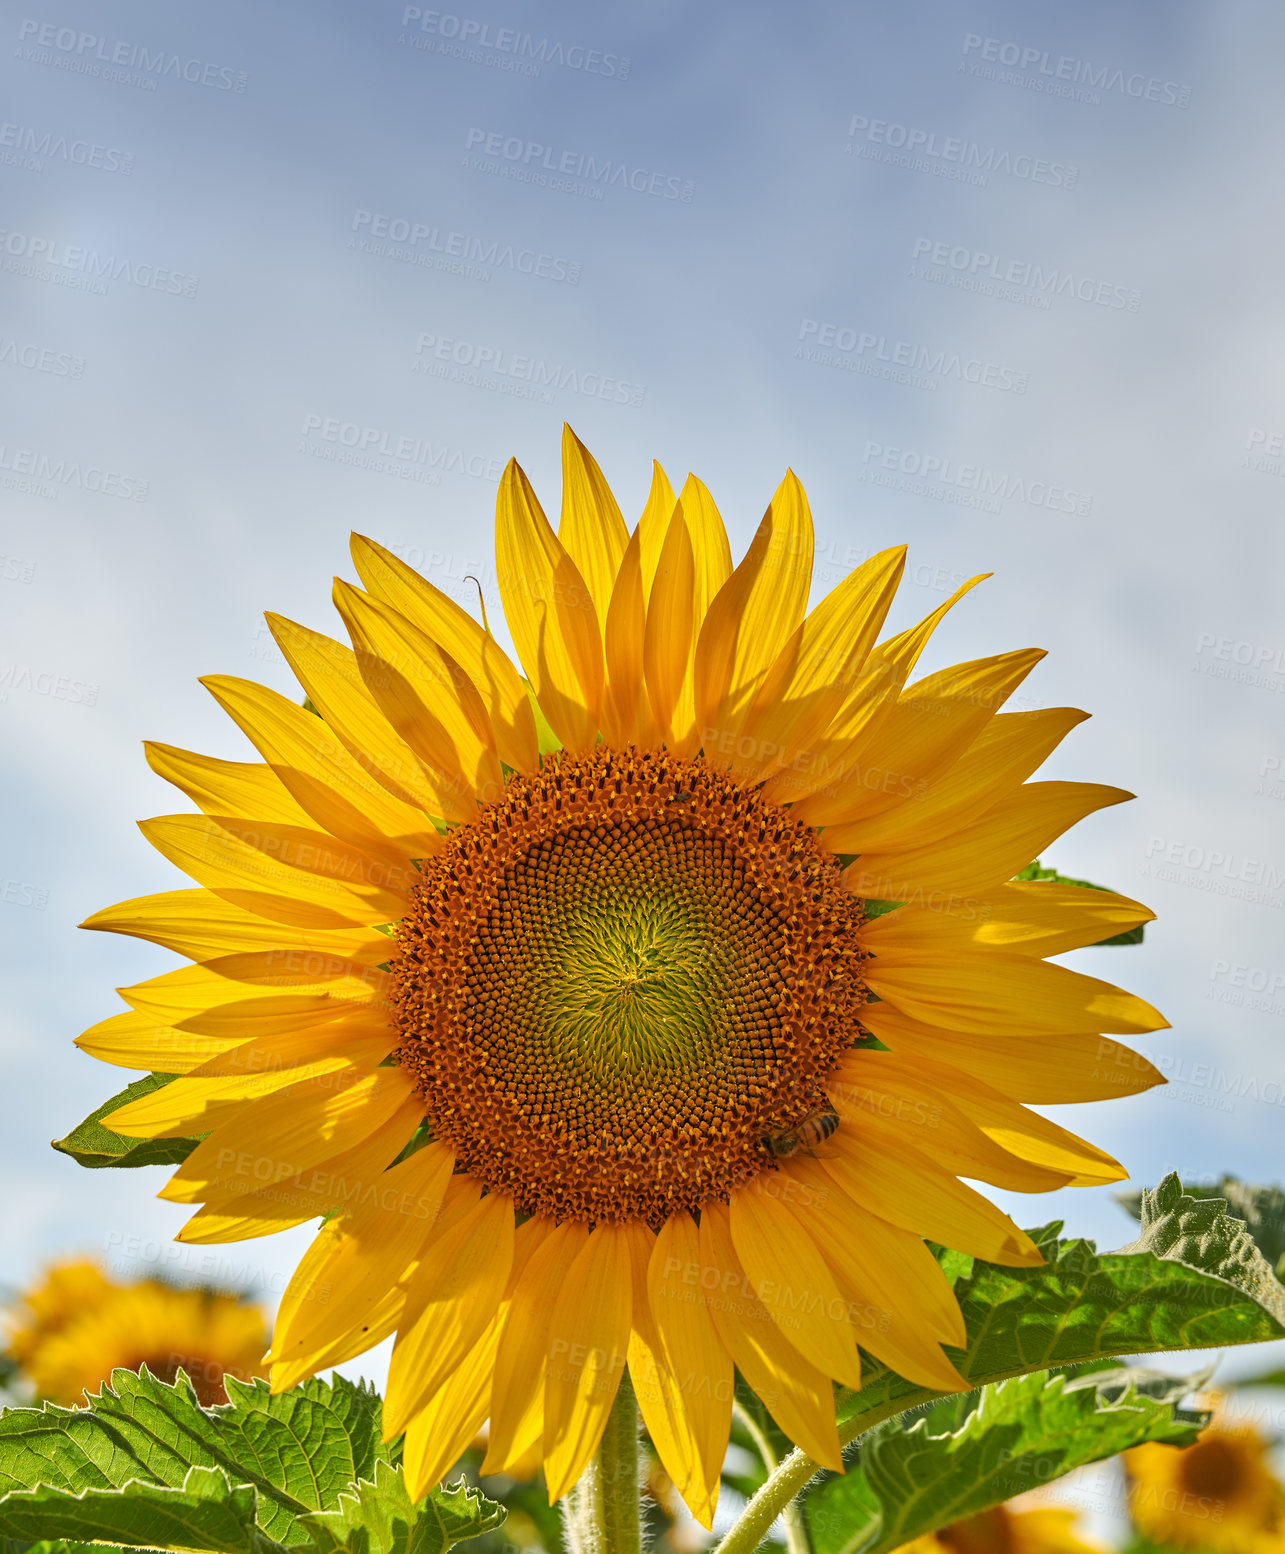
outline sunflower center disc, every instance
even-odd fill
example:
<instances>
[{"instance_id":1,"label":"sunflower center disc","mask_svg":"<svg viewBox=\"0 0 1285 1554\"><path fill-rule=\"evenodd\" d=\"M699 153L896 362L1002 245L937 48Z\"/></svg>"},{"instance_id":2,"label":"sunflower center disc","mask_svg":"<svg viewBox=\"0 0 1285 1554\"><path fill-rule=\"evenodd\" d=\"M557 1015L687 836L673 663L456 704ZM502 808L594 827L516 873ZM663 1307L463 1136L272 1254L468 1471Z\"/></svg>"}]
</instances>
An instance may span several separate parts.
<instances>
[{"instance_id":1,"label":"sunflower center disc","mask_svg":"<svg viewBox=\"0 0 1285 1554\"><path fill-rule=\"evenodd\" d=\"M862 904L841 887L837 862L818 850L813 833L782 810L703 765L652 752L600 750L588 756L549 759L538 774L510 778L503 798L454 831L422 870L391 966L400 1061L414 1074L430 1127L484 1185L511 1193L523 1210L594 1221L636 1216L656 1224L678 1206L697 1208L772 1166L763 1138L824 1103L824 1080L855 1036L864 995L857 938Z\"/></svg>"}]
</instances>

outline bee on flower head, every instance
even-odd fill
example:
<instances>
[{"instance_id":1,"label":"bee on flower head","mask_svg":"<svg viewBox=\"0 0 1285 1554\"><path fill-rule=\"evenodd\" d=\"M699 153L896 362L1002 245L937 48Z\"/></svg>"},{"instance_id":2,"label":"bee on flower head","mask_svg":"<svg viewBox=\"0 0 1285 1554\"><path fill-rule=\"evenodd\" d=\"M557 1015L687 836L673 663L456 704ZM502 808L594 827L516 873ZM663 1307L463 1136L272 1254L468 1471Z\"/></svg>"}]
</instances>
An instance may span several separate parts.
<instances>
[{"instance_id":1,"label":"bee on flower head","mask_svg":"<svg viewBox=\"0 0 1285 1554\"><path fill-rule=\"evenodd\" d=\"M817 1107L799 1121L770 1132L762 1141L770 1154L779 1159L789 1158L801 1153L815 1156L837 1129L840 1122L839 1114L827 1104Z\"/></svg>"}]
</instances>

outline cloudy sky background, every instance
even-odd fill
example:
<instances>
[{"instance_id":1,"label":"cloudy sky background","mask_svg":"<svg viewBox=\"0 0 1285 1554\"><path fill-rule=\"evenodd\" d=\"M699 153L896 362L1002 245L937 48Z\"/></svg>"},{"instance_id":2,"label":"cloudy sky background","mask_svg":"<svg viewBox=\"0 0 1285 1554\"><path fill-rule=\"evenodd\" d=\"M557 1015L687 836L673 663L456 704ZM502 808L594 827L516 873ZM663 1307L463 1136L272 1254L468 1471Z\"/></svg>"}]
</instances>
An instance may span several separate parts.
<instances>
[{"instance_id":1,"label":"cloudy sky background","mask_svg":"<svg viewBox=\"0 0 1285 1554\"><path fill-rule=\"evenodd\" d=\"M1138 1099L1063 1112L1151 1185L1165 1172L1281 1180L1285 1027L1285 629L1280 608L1283 442L1279 80L1285 14L1264 6L730 6L467 5L450 12L383 3L185 8L33 0L5 23L1 225L0 716L6 735L2 912L8 956L5 1163L5 1283L21 1282L52 1254L99 1252L129 1272L212 1268L160 1249L185 1214L152 1198L164 1173L85 1173L46 1147L102 1099L115 1078L68 1043L119 1006L112 989L168 968L163 951L73 926L100 905L183 883L134 831L134 819L186 807L143 763L142 737L244 760L247 748L194 679L218 671L293 685L261 622L265 607L333 631L328 592L353 527L379 537L465 601L476 573L498 618L490 549L496 475L512 453L556 509L560 422L570 420L635 514L655 455L675 478L700 473L742 549L787 465L804 479L817 521L819 593L872 550L910 543L897 628L931 610L962 576L995 572L940 628L924 668L1032 643L1050 649L1015 705L1077 705L1092 711L1044 775L1116 783L1140 795L1062 838L1044 861L1149 901L1160 915L1143 949L1082 951L1072 964L1123 981L1168 1012L1174 1027L1141 1043L1175 1082ZM1106 1188L1011 1205L1024 1224L1058 1217L1114 1246L1131 1230ZM307 1232L215 1252L216 1276L279 1291ZM627 169L627 182L557 188L584 159ZM93 250L127 270L96 293L71 250ZM568 385L523 398L515 357ZM432 260L495 245L496 262L460 274ZM107 489L31 476L41 458ZM504 28L531 39L525 56L494 47ZM976 505L969 469L1006 493Z\"/></svg>"}]
</instances>

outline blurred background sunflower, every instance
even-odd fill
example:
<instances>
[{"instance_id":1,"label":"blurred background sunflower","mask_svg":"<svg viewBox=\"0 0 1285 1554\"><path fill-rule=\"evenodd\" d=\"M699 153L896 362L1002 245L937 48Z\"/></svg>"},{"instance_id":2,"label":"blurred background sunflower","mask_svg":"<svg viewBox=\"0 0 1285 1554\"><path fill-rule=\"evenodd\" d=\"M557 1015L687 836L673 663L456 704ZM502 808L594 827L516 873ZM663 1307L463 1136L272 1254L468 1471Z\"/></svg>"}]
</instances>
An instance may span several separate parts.
<instances>
[{"instance_id":1,"label":"blurred background sunflower","mask_svg":"<svg viewBox=\"0 0 1285 1554\"><path fill-rule=\"evenodd\" d=\"M40 1400L80 1407L119 1368L135 1371L145 1364L156 1378L171 1384L180 1370L187 1374L203 1407L227 1402L224 1376L245 1380L267 1374L261 1363L268 1341L266 1313L236 1294L203 1287L184 1288L156 1279L117 1281L91 1259L79 1258L52 1264L40 1280L17 1296L5 1314L5 1357L12 1380Z\"/></svg>"}]
</instances>

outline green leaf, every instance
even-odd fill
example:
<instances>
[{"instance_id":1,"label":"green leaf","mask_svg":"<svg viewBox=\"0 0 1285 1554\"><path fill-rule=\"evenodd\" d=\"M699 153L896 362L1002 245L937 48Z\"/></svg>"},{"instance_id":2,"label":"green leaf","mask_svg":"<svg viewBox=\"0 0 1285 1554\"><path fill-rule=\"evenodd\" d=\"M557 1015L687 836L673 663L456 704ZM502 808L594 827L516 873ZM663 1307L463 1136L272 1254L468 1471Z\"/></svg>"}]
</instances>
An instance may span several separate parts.
<instances>
[{"instance_id":1,"label":"green leaf","mask_svg":"<svg viewBox=\"0 0 1285 1554\"><path fill-rule=\"evenodd\" d=\"M476 1537L503 1524L507 1512L478 1491L461 1483L432 1491L424 1500L412 1505L400 1469L383 1462L377 1466L373 1482L363 1479L343 1495L337 1508L301 1517L301 1529L306 1532L318 1554L422 1554L442 1554L463 1540Z\"/></svg>"},{"instance_id":2,"label":"green leaf","mask_svg":"<svg viewBox=\"0 0 1285 1554\"><path fill-rule=\"evenodd\" d=\"M273 1397L262 1380L248 1385L228 1379L229 1404L205 1411L182 1372L172 1386L158 1381L143 1367L137 1374L120 1369L87 1408L18 1409L0 1413L0 1493L0 1518L6 1515L13 1496L42 1485L69 1495L147 1486L183 1489L191 1466L222 1470L231 1484L256 1490L255 1517L261 1533L270 1541L299 1545L305 1536L297 1521L305 1513L333 1508L354 1480L391 1463L391 1453L380 1443L380 1401L374 1391L339 1378L330 1383L314 1379L289 1392ZM88 1536L83 1529L68 1535L52 1522L44 1529L25 1532L26 1537ZM103 1532L106 1541L126 1542L115 1530ZM154 1538L140 1536L141 1546L155 1546Z\"/></svg>"},{"instance_id":3,"label":"green leaf","mask_svg":"<svg viewBox=\"0 0 1285 1554\"><path fill-rule=\"evenodd\" d=\"M1043 868L1038 858L1015 876L1016 880L1042 880L1094 890L1107 891L1111 888L1062 875L1055 870ZM1144 924L1099 941L1092 947L1141 944L1144 940Z\"/></svg>"},{"instance_id":4,"label":"green leaf","mask_svg":"<svg viewBox=\"0 0 1285 1554\"><path fill-rule=\"evenodd\" d=\"M130 1168L160 1164L177 1164L187 1158L201 1140L201 1136L177 1138L139 1139L116 1134L102 1125L99 1119L118 1108L149 1094L169 1083L177 1076L167 1074L153 1073L135 1081L101 1105L83 1121L64 1139L52 1141L52 1147L68 1155L87 1168L120 1167Z\"/></svg>"},{"instance_id":5,"label":"green leaf","mask_svg":"<svg viewBox=\"0 0 1285 1554\"><path fill-rule=\"evenodd\" d=\"M1285 1192L1278 1186L1260 1186L1244 1183L1234 1176L1223 1175L1215 1186L1183 1184L1182 1191L1190 1198L1214 1202L1229 1210L1231 1215L1243 1221L1264 1257L1280 1274L1285 1263ZM1143 1194L1117 1194L1117 1200L1136 1218L1140 1217Z\"/></svg>"},{"instance_id":6,"label":"green leaf","mask_svg":"<svg viewBox=\"0 0 1285 1554\"><path fill-rule=\"evenodd\" d=\"M219 1551L223 1554L282 1554L282 1545L263 1535L256 1522L256 1490L248 1485L232 1485L223 1469L193 1466L178 1487L135 1481L122 1488L90 1489L75 1493L49 1485L10 1493L0 1503L0 1533L13 1538L67 1538L157 1549Z\"/></svg>"},{"instance_id":7,"label":"green leaf","mask_svg":"<svg viewBox=\"0 0 1285 1554\"><path fill-rule=\"evenodd\" d=\"M1061 1374L1034 1373L983 1388L958 1424L956 1399L937 1406L907 1429L902 1421L886 1421L862 1439L859 1461L842 1477L834 1477L804 1503L815 1554L887 1554L910 1540L995 1505L1083 1466L1150 1439L1188 1446L1195 1439L1205 1415L1176 1416L1172 1402L1155 1400L1128 1386L1108 1396L1097 1376L1075 1381Z\"/></svg>"},{"instance_id":8,"label":"green leaf","mask_svg":"<svg viewBox=\"0 0 1285 1554\"><path fill-rule=\"evenodd\" d=\"M1060 1223L1029 1232L1047 1260L1042 1267L1015 1269L977 1262L955 1285L969 1338L958 1368L976 1385L1032 1371L1109 1357L1257 1342L1285 1336L1285 1293L1241 1222L1228 1216L1219 1201L1188 1198L1173 1174L1152 1193L1144 1193L1142 1233L1136 1242L1115 1252L1099 1254L1091 1241L1057 1239ZM848 1440L869 1424L935 1396L872 1361L861 1393L842 1392L838 1417ZM951 1268L958 1272L964 1260L954 1253Z\"/></svg>"},{"instance_id":9,"label":"green leaf","mask_svg":"<svg viewBox=\"0 0 1285 1554\"><path fill-rule=\"evenodd\" d=\"M1044 1266L1014 1270L950 1255L949 1266L968 1334L965 1349L951 1352L957 1366L974 1388L1028 1373L1115 1357L1260 1342L1285 1337L1285 1293L1242 1222L1227 1216L1221 1203L1185 1196L1175 1174L1141 1200L1142 1228L1138 1240L1119 1251L1099 1254L1091 1241L1058 1241L1059 1223L1029 1233L1046 1257ZM861 1392L838 1391L840 1441L848 1443L894 1415L940 1399L941 1394L913 1384L867 1356ZM763 1537L780 1511L817 1471L817 1464L796 1450L755 1497L723 1546L750 1549L753 1534Z\"/></svg>"}]
</instances>

